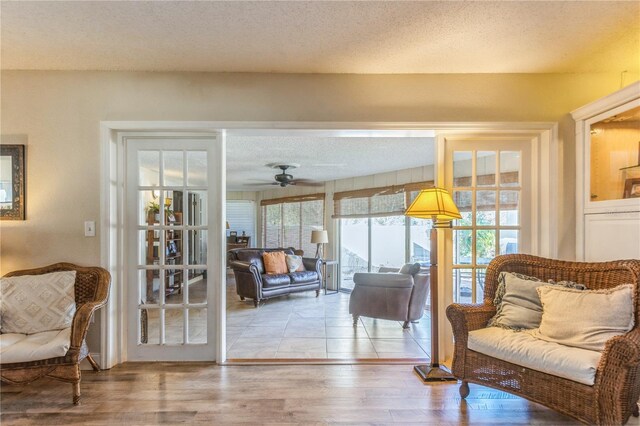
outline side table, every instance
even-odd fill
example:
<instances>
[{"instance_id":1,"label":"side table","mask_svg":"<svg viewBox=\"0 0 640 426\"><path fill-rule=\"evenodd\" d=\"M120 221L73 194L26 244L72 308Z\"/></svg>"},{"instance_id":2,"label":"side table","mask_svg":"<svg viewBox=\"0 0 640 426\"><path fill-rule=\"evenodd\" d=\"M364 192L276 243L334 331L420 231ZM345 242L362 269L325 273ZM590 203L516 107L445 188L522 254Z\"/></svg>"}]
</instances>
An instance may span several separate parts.
<instances>
[{"instance_id":1,"label":"side table","mask_svg":"<svg viewBox=\"0 0 640 426\"><path fill-rule=\"evenodd\" d=\"M337 294L340 289L340 282L336 279L337 275L337 267L339 262L335 260L321 259L322 267L322 276L324 292L325 295L330 294ZM334 267L332 277L336 285L334 290L328 292L327 287L327 271L328 267Z\"/></svg>"}]
</instances>

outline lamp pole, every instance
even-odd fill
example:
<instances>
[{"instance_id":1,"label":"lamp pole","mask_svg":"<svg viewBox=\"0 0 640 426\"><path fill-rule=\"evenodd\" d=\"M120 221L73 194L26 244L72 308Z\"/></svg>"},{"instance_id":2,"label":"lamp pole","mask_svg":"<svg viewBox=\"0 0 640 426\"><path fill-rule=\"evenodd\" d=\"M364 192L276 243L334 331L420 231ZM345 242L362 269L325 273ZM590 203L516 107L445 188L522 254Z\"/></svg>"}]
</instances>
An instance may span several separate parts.
<instances>
[{"instance_id":1,"label":"lamp pole","mask_svg":"<svg viewBox=\"0 0 640 426\"><path fill-rule=\"evenodd\" d=\"M438 245L438 233L436 229L449 226L437 225L436 217L433 217L432 227L430 231L430 299L431 307L430 311L431 321L431 364L415 365L414 370L425 382L436 381L449 381L456 380L452 374L446 367L439 364L439 336L438 291L438 255L437 251Z\"/></svg>"}]
</instances>

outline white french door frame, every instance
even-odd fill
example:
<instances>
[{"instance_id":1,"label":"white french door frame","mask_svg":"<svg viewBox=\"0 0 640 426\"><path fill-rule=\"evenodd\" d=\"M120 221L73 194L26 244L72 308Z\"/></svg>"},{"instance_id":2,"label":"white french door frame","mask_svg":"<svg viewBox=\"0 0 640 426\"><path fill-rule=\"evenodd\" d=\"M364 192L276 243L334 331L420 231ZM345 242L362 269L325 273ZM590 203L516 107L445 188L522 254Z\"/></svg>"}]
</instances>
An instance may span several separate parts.
<instances>
[{"instance_id":1,"label":"white french door frame","mask_svg":"<svg viewBox=\"0 0 640 426\"><path fill-rule=\"evenodd\" d=\"M448 161L447 154L451 146L459 142L467 143L476 142L479 146L476 150L483 150L482 143L487 142L488 146L487 150L492 150L491 146L505 149L503 144L507 144L512 140L515 144L514 151L519 151L518 145L528 145L530 158L529 199L530 211L528 211L529 228L527 233L531 240L523 246L528 253L549 258L556 258L558 253L557 240L558 216L558 189L561 185L561 165L556 161L559 157L556 129L554 125L549 131L541 132L480 131L442 132L437 136L437 148L438 164L442 165L437 170L437 184L451 190L451 186L453 161ZM453 249L452 230L448 229L440 232L438 242L438 252L443 255L438 257L444 260L445 268L439 267L438 272L439 294L443 296L439 300L439 312L445 312L447 306L453 302L453 279L452 275ZM453 334L447 321L447 326L439 331L439 345L443 358L441 362L448 362L453 354ZM522 196L527 191L523 187ZM523 163L526 159L520 158Z\"/></svg>"},{"instance_id":2,"label":"white french door frame","mask_svg":"<svg viewBox=\"0 0 640 426\"><path fill-rule=\"evenodd\" d=\"M126 283L126 271L124 267L124 245L126 241L123 225L124 213L124 148L121 134L125 132L157 132L183 135L204 134L216 135L220 138L219 151L219 167L216 171L216 179L220 184L215 201L222 212L217 217L220 239L209 243L216 246L217 253L224 253L225 207L226 200L225 181L226 167L225 139L227 132L249 134L266 129L285 135L298 131L320 135L367 135L374 133L422 137L436 135L436 185L444 185L443 163L445 138L466 134L510 133L529 137L539 159L538 176L538 211L545 211L545 220L538 224L539 242L537 254L554 258L557 254L557 225L558 187L562 186L562 164L558 160L562 153L559 149L556 123L546 122L286 122L270 121L266 122L246 121L225 122L219 121L101 121L100 126L101 160L101 201L99 222L101 263L112 275L110 298L100 314L100 357L102 368L110 368L127 360L126 335L127 324L122 314L126 306L122 288ZM226 296L224 285L226 257L218 254L211 269L220 271L219 283L214 290L216 321L215 361L223 364L226 360ZM443 298L439 301L440 313L440 348L444 360L450 360L453 346L445 341L452 335L444 313L448 300ZM441 294L446 294L444 287L450 268L441 264L438 275ZM437 248L443 259L447 248L441 237Z\"/></svg>"}]
</instances>

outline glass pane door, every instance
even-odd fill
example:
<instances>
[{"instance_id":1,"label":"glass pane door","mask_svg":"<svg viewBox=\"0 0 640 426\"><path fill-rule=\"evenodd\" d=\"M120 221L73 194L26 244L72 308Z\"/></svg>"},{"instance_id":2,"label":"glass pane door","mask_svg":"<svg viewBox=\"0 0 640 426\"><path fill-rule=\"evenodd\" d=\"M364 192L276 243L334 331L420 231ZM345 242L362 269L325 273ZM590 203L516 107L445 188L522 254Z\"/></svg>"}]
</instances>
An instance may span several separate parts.
<instances>
[{"instance_id":1,"label":"glass pane door","mask_svg":"<svg viewBox=\"0 0 640 426\"><path fill-rule=\"evenodd\" d=\"M528 210L530 206L528 199L522 195L528 193L529 172L525 162L529 162L527 146L521 141L505 142L481 142L473 143L453 142L448 151L452 166L448 181L451 185L453 198L460 211L462 218L453 222L452 246L453 250L452 263L453 301L460 303L481 303L484 296L484 279L487 266L496 255L512 253L525 252L529 249L530 238L522 238L528 234L530 227Z\"/></svg>"},{"instance_id":2,"label":"glass pane door","mask_svg":"<svg viewBox=\"0 0 640 426\"><path fill-rule=\"evenodd\" d=\"M131 360L175 359L212 359L209 354L213 354L208 320L211 309L209 305L211 288L208 284L208 255L210 203L209 198L210 181L209 172L210 152L206 141L133 140L128 142L127 153L128 170L127 195L131 234L129 246L138 256L128 261L129 277L129 356Z\"/></svg>"},{"instance_id":3,"label":"glass pane door","mask_svg":"<svg viewBox=\"0 0 640 426\"><path fill-rule=\"evenodd\" d=\"M386 216L371 218L371 272L377 272L382 268L401 268L406 262L405 256L406 243L405 216Z\"/></svg>"},{"instance_id":4,"label":"glass pane door","mask_svg":"<svg viewBox=\"0 0 640 426\"><path fill-rule=\"evenodd\" d=\"M369 272L369 218L350 218L348 219L340 219L340 269L341 289L348 291L353 290L353 275L358 272Z\"/></svg>"}]
</instances>

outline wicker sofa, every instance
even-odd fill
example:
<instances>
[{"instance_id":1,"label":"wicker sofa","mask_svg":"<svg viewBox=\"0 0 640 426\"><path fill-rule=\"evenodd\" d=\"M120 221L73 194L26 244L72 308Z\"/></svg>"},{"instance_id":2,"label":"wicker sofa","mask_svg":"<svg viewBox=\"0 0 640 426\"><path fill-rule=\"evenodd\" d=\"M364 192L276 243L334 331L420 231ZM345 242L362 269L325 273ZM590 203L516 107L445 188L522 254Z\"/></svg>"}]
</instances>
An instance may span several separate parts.
<instances>
[{"instance_id":1,"label":"wicker sofa","mask_svg":"<svg viewBox=\"0 0 640 426\"><path fill-rule=\"evenodd\" d=\"M452 373L461 381L460 394L464 399L469 393L468 383L475 383L509 392L542 404L586 423L599 424L624 424L631 415L638 416L638 399L640 395L640 315L638 291L640 280L640 260L625 260L595 263L571 262L547 259L528 255L515 254L496 257L488 266L486 274L483 303L475 305L465 304L451 304L446 312L453 329L455 344ZM623 284L633 284L635 324L627 334L609 339L597 365L594 384L591 386L511 363L468 349L469 332L487 327L488 320L497 312L493 302L499 275L502 271L513 272L535 277L545 280L572 281L584 284L590 289L607 289Z\"/></svg>"},{"instance_id":2,"label":"wicker sofa","mask_svg":"<svg viewBox=\"0 0 640 426\"><path fill-rule=\"evenodd\" d=\"M91 317L95 310L103 306L108 298L111 276L105 269L98 267L82 267L68 263L58 263L46 267L35 269L16 271L6 274L5 277L12 277L28 275L38 275L64 271L76 271L74 290L76 311L72 321L70 333L70 342L63 342L68 349L65 355L22 362L0 363L0 377L3 383L18 384L26 384L45 376L73 384L73 403L77 405L80 401L80 362L86 358L94 370L99 371L98 365L91 357L85 340ZM35 338L37 342L42 340L37 338L38 333L25 336L28 351L33 352L34 344L29 342L29 338ZM6 349L7 345L3 344L1 348Z\"/></svg>"}]
</instances>

